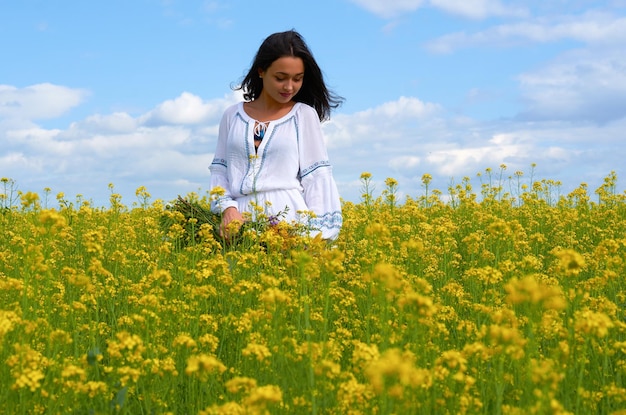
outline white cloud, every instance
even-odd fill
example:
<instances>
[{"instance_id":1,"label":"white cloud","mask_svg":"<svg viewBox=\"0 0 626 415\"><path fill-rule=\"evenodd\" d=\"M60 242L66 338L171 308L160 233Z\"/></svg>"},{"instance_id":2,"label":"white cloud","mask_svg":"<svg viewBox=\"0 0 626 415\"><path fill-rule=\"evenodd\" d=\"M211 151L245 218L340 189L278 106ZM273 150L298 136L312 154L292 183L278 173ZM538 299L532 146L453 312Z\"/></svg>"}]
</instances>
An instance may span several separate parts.
<instances>
[{"instance_id":1,"label":"white cloud","mask_svg":"<svg viewBox=\"0 0 626 415\"><path fill-rule=\"evenodd\" d=\"M483 46L510 46L522 43L542 43L555 42L563 40L574 40L589 44L612 45L620 45L626 42L626 18L613 16L607 13L589 12L582 15L568 15L551 18L542 17L513 23L497 25L475 33L458 32L447 34L426 43L425 47L429 50L436 53L448 53L460 48Z\"/></svg>"},{"instance_id":2,"label":"white cloud","mask_svg":"<svg viewBox=\"0 0 626 415\"><path fill-rule=\"evenodd\" d=\"M422 6L429 5L445 12L473 19L481 19L492 16L525 16L528 14L525 8L508 6L503 5L499 0L474 0L470 1L464 0L396 0L392 1L384 0L350 0L354 3L374 14L382 18L391 18L396 17L408 12L413 12Z\"/></svg>"},{"instance_id":3,"label":"white cloud","mask_svg":"<svg viewBox=\"0 0 626 415\"><path fill-rule=\"evenodd\" d=\"M430 168L434 168L437 174L447 177L452 176L459 176L459 173L478 172L480 169L491 166L498 166L513 158L524 158L528 157L529 151L529 144L517 141L510 136L506 138L499 134L495 134L491 139L481 145L458 147L433 151L426 158L426 164Z\"/></svg>"},{"instance_id":4,"label":"white cloud","mask_svg":"<svg viewBox=\"0 0 626 415\"><path fill-rule=\"evenodd\" d=\"M88 94L85 90L71 88L45 83L41 83L23 88L19 88L8 85L0 85L0 119L4 118L32 120L49 119L58 117L84 101Z\"/></svg>"},{"instance_id":5,"label":"white cloud","mask_svg":"<svg viewBox=\"0 0 626 415\"><path fill-rule=\"evenodd\" d=\"M223 111L224 106L235 101L234 94L228 96L223 99L205 102L199 97L188 92L184 92L177 98L163 102L154 109L140 118L139 122L146 125L175 124L184 124L188 125L205 123L220 117Z\"/></svg>"},{"instance_id":6,"label":"white cloud","mask_svg":"<svg viewBox=\"0 0 626 415\"><path fill-rule=\"evenodd\" d=\"M475 0L471 1L465 0L430 0L431 5L444 11L454 14L473 19L483 19L492 16L511 16L522 17L528 15L528 11L523 8L505 6L498 0Z\"/></svg>"},{"instance_id":7,"label":"white cloud","mask_svg":"<svg viewBox=\"0 0 626 415\"><path fill-rule=\"evenodd\" d=\"M129 114L124 112L116 112L112 114L106 115L97 114L89 116L83 121L75 122L70 125L70 130L75 130L81 133L85 131L98 132L121 133L134 131L138 126L139 122Z\"/></svg>"},{"instance_id":8,"label":"white cloud","mask_svg":"<svg viewBox=\"0 0 626 415\"><path fill-rule=\"evenodd\" d=\"M423 0L395 0L391 2L386 0L349 0L372 13L383 18L388 18L397 16L403 13L416 11L423 3Z\"/></svg>"},{"instance_id":9,"label":"white cloud","mask_svg":"<svg viewBox=\"0 0 626 415\"><path fill-rule=\"evenodd\" d=\"M25 169L27 169L38 172L40 171L39 164L38 160L35 160L27 156L21 152L10 152L0 156L0 166L2 166L3 172L3 177L7 177L6 176L5 172L15 171Z\"/></svg>"},{"instance_id":10,"label":"white cloud","mask_svg":"<svg viewBox=\"0 0 626 415\"><path fill-rule=\"evenodd\" d=\"M460 183L463 177L476 179L476 175L488 167L499 173L500 164L508 168L502 173L505 181L516 171L524 172L528 181L532 163L536 164L535 178L563 179L563 190L567 192L578 186L582 177L594 189L611 170L618 170L618 175L626 174L622 163L626 152L620 150L626 118L600 125L582 120L543 121L499 120L480 122L466 118L458 119L435 104L425 104L415 98L403 98L362 112L337 116L333 118L343 128L327 130L331 160L342 195L349 200L359 200L361 187L353 180L364 171L372 172L375 186L379 191L385 187L382 181L387 177L394 177L399 181L402 192L415 195L423 191L420 177L429 172L434 178L430 188L446 191L451 182ZM437 110L412 112L410 116L403 116L403 111L394 112L388 109L403 107L407 101L421 103L413 108L432 108ZM341 145L332 145L338 140Z\"/></svg>"},{"instance_id":11,"label":"white cloud","mask_svg":"<svg viewBox=\"0 0 626 415\"><path fill-rule=\"evenodd\" d=\"M372 117L381 117L389 119L400 118L422 118L429 117L435 114L440 108L437 104L425 103L414 97L405 97L401 96L398 100L384 103L372 109L366 110L358 113L358 116L366 119Z\"/></svg>"},{"instance_id":12,"label":"white cloud","mask_svg":"<svg viewBox=\"0 0 626 415\"><path fill-rule=\"evenodd\" d=\"M437 121L437 114L442 110L439 105L431 103L425 103L414 97L400 97L398 100L384 103L376 107L347 116L341 114L336 116L324 127L329 147L343 147L351 145L369 145L374 142L382 143L397 140L415 133L416 123L421 122L426 122L430 124Z\"/></svg>"},{"instance_id":13,"label":"white cloud","mask_svg":"<svg viewBox=\"0 0 626 415\"><path fill-rule=\"evenodd\" d=\"M611 170L623 165L624 152L619 151L626 123L626 117L600 125L582 121L536 121L532 123L517 120L482 122L453 116L437 104L424 102L414 97L400 97L370 109L352 114L337 114L324 127L335 175L344 199L356 201L360 196L359 176L364 171L370 171L378 181L390 176L398 179L402 193L415 195L422 191L420 177L428 172L435 178L431 188L446 190L451 178L473 177L488 166L497 169L504 162L510 171L527 170L535 162L542 174L558 178L563 175L601 180ZM65 130L41 128L35 124L0 128L0 138L5 146L0 152L0 176L17 179L23 190L39 191L50 186L54 193L62 191L71 197L80 193L90 198L99 195L95 204L107 204L108 183L114 183L116 192L124 195L125 204L133 201L135 189L143 185L156 197L168 200L191 191L208 190L209 176L208 168L216 142L218 118L229 103L238 99L234 96L207 101L190 97L178 101L179 107L173 104L177 99L166 101L175 110L185 108L199 117L180 117L181 124L153 124L141 122L165 107L165 102L137 118L122 112L105 115L95 114L72 124ZM563 73L553 69L554 73L528 74L528 97L532 97L532 89L569 88L569 77L563 85L545 87L538 79L553 77L555 84ZM598 61L595 71L606 76L606 63ZM210 117L201 109L212 108ZM376 188L383 189L385 184L379 183ZM610 85L616 80L609 77Z\"/></svg>"},{"instance_id":14,"label":"white cloud","mask_svg":"<svg viewBox=\"0 0 626 415\"><path fill-rule=\"evenodd\" d=\"M577 50L564 54L540 69L519 76L520 85L527 108L520 115L521 119L544 120L567 119L576 121L587 120L602 123L621 118L626 116L626 58L621 51L601 50Z\"/></svg>"},{"instance_id":15,"label":"white cloud","mask_svg":"<svg viewBox=\"0 0 626 415\"><path fill-rule=\"evenodd\" d=\"M398 171L415 168L420 165L422 158L415 156L400 156L398 157L394 157L389 160L389 166L393 169Z\"/></svg>"},{"instance_id":16,"label":"white cloud","mask_svg":"<svg viewBox=\"0 0 626 415\"><path fill-rule=\"evenodd\" d=\"M25 180L30 190L38 191L31 186L53 187L55 182L63 188L53 188L54 192L62 191L69 195L82 194L88 196L107 192L108 183L114 183L118 192L133 195L136 188L145 185L153 185L161 198L163 194L175 195L197 190L202 184L208 186L209 173L207 168L211 161L216 141L219 120L226 107L239 99L237 94L206 102L194 95L186 93L175 99L164 102L145 114L134 117L127 113L119 112L105 115L95 114L73 123L66 129L46 129L29 122L15 123L5 119L0 126L0 140L5 146L0 152L0 176ZM24 100L26 106L19 115L36 113L28 107L30 101ZM186 183L188 188L180 188L180 183ZM96 203L105 204L101 198Z\"/></svg>"}]
</instances>

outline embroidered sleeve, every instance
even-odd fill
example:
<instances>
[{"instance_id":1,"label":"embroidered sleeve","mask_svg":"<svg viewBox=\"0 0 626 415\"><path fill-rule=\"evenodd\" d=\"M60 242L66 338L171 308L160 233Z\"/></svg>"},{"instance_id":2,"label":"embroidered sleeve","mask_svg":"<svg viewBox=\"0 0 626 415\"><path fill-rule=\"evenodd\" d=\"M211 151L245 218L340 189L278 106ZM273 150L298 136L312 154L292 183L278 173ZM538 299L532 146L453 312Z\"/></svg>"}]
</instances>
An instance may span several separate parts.
<instances>
[{"instance_id":1,"label":"embroidered sleeve","mask_svg":"<svg viewBox=\"0 0 626 415\"><path fill-rule=\"evenodd\" d=\"M215 213L221 214L227 207L237 207L237 203L232 196L230 189L231 187L228 178L227 143L229 124L228 110L223 116L220 123L218 135L218 141L213 160L209 168L211 173L210 182L210 188L212 193L222 193L218 196L216 195L211 202L211 210ZM217 188L223 189L223 191L216 192Z\"/></svg>"},{"instance_id":2,"label":"embroidered sleeve","mask_svg":"<svg viewBox=\"0 0 626 415\"><path fill-rule=\"evenodd\" d=\"M314 110L309 107L305 107L301 118L299 116L298 135L300 154L300 178L304 193L304 198L308 208L316 215L311 220L311 226L322 234L322 238L334 240L338 237L342 224L341 202L337 187L332 174L332 168L328 156L319 120Z\"/></svg>"}]
</instances>

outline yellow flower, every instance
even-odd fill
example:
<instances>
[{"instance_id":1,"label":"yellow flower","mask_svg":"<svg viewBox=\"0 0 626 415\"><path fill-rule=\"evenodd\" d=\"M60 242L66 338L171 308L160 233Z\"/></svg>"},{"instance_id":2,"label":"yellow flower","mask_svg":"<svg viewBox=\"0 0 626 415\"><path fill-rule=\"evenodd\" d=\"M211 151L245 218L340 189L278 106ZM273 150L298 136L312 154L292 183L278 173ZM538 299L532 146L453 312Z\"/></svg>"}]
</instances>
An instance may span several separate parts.
<instances>
[{"instance_id":1,"label":"yellow flower","mask_svg":"<svg viewBox=\"0 0 626 415\"><path fill-rule=\"evenodd\" d=\"M72 377L77 377L84 380L86 376L86 371L83 369L75 365L71 364L69 364L62 369L61 375L63 378Z\"/></svg>"},{"instance_id":2,"label":"yellow flower","mask_svg":"<svg viewBox=\"0 0 626 415\"><path fill-rule=\"evenodd\" d=\"M391 290L396 290L404 286L405 282L402 277L400 273L393 265L384 263L380 263L375 265L374 270L371 276L372 280L382 282L385 287Z\"/></svg>"},{"instance_id":3,"label":"yellow flower","mask_svg":"<svg viewBox=\"0 0 626 415\"><path fill-rule=\"evenodd\" d=\"M242 351L242 356L254 356L258 361L262 361L268 358L272 355L268 347L261 344L249 343Z\"/></svg>"},{"instance_id":4,"label":"yellow flower","mask_svg":"<svg viewBox=\"0 0 626 415\"><path fill-rule=\"evenodd\" d=\"M541 384L546 383L552 390L556 391L558 389L560 382L565 378L565 374L559 371L558 364L551 359L542 359L544 360L531 359L532 363L531 364L532 371L531 372L531 378L534 383Z\"/></svg>"},{"instance_id":5,"label":"yellow flower","mask_svg":"<svg viewBox=\"0 0 626 415\"><path fill-rule=\"evenodd\" d=\"M175 337L172 344L174 347L181 346L188 348L196 348L197 344L196 342L189 334L185 333L181 333Z\"/></svg>"},{"instance_id":6,"label":"yellow flower","mask_svg":"<svg viewBox=\"0 0 626 415\"><path fill-rule=\"evenodd\" d=\"M259 295L259 299L263 302L268 304L283 303L289 303L290 297L283 291L278 288L272 287L267 289Z\"/></svg>"},{"instance_id":7,"label":"yellow flower","mask_svg":"<svg viewBox=\"0 0 626 415\"><path fill-rule=\"evenodd\" d=\"M111 340L108 343L107 352L111 358L123 358L128 361L138 361L142 360L142 355L146 349L141 338L139 336L123 331L116 334L117 341Z\"/></svg>"},{"instance_id":8,"label":"yellow flower","mask_svg":"<svg viewBox=\"0 0 626 415\"><path fill-rule=\"evenodd\" d=\"M18 324L21 320L17 313L10 311L0 310L0 344L2 344L3 337L8 333L13 330L16 324Z\"/></svg>"},{"instance_id":9,"label":"yellow flower","mask_svg":"<svg viewBox=\"0 0 626 415\"><path fill-rule=\"evenodd\" d=\"M234 377L225 383L226 389L231 393L237 393L242 392L247 393L251 390L257 386L257 382L255 379L247 377Z\"/></svg>"},{"instance_id":10,"label":"yellow flower","mask_svg":"<svg viewBox=\"0 0 626 415\"><path fill-rule=\"evenodd\" d=\"M136 189L135 194L138 198L147 199L149 199L151 196L146 187L145 186L141 186Z\"/></svg>"},{"instance_id":11,"label":"yellow flower","mask_svg":"<svg viewBox=\"0 0 626 415\"><path fill-rule=\"evenodd\" d=\"M16 382L12 385L12 389L28 388L32 393L41 387L41 382L45 377L42 371L38 369L24 368L20 374L16 378Z\"/></svg>"},{"instance_id":12,"label":"yellow flower","mask_svg":"<svg viewBox=\"0 0 626 415\"><path fill-rule=\"evenodd\" d=\"M417 314L424 316L430 316L434 314L436 309L433 302L433 299L429 297L415 292L411 290L407 290L401 294L398 298L398 305L402 307L413 306L417 308Z\"/></svg>"},{"instance_id":13,"label":"yellow flower","mask_svg":"<svg viewBox=\"0 0 626 415\"><path fill-rule=\"evenodd\" d=\"M199 340L199 343L208 348L211 352L215 352L215 351L219 345L219 338L211 334L207 333L199 337L198 342Z\"/></svg>"},{"instance_id":14,"label":"yellow flower","mask_svg":"<svg viewBox=\"0 0 626 415\"><path fill-rule=\"evenodd\" d=\"M388 238L391 233L388 227L380 223L373 223L366 228L365 233L368 237L373 238Z\"/></svg>"},{"instance_id":15,"label":"yellow flower","mask_svg":"<svg viewBox=\"0 0 626 415\"><path fill-rule=\"evenodd\" d=\"M11 369L11 374L16 381L10 388L17 389L26 388L33 392L41 387L41 382L45 377L43 370L50 364L50 361L39 352L33 349L28 345L14 344L15 353L6 359L6 363Z\"/></svg>"},{"instance_id":16,"label":"yellow flower","mask_svg":"<svg viewBox=\"0 0 626 415\"><path fill-rule=\"evenodd\" d=\"M365 373L373 389L377 394L381 393L395 381L402 387L430 387L432 381L430 371L424 369L420 369L414 366L415 360L415 356L408 352L403 352L394 348L385 351L378 359L371 361L369 365L365 368ZM400 389L393 390L395 396L399 393Z\"/></svg>"},{"instance_id":17,"label":"yellow flower","mask_svg":"<svg viewBox=\"0 0 626 415\"><path fill-rule=\"evenodd\" d=\"M219 186L215 186L210 192L211 199L214 200L225 195L226 191L225 189Z\"/></svg>"},{"instance_id":18,"label":"yellow flower","mask_svg":"<svg viewBox=\"0 0 626 415\"><path fill-rule=\"evenodd\" d=\"M477 281L482 283L486 285L493 285L498 283L502 281L503 277L502 272L496 269L489 266L479 268L472 268L466 271L463 277L465 280L469 280L471 282Z\"/></svg>"},{"instance_id":19,"label":"yellow flower","mask_svg":"<svg viewBox=\"0 0 626 415\"><path fill-rule=\"evenodd\" d=\"M250 415L250 412L243 408L239 403L233 402L228 402L222 405L214 405L204 410L199 411L198 415Z\"/></svg>"},{"instance_id":20,"label":"yellow flower","mask_svg":"<svg viewBox=\"0 0 626 415\"><path fill-rule=\"evenodd\" d=\"M398 183L396 179L392 178L388 178L385 180L385 184L388 188L397 187L398 185Z\"/></svg>"},{"instance_id":21,"label":"yellow flower","mask_svg":"<svg viewBox=\"0 0 626 415\"><path fill-rule=\"evenodd\" d=\"M47 209L40 212L39 217L39 221L45 226L50 228L54 232L59 232L67 226L67 220L63 215L52 209Z\"/></svg>"},{"instance_id":22,"label":"yellow flower","mask_svg":"<svg viewBox=\"0 0 626 415\"><path fill-rule=\"evenodd\" d=\"M421 179L423 184L426 185L428 185L432 180L432 175L431 175L427 173L425 174L423 174Z\"/></svg>"},{"instance_id":23,"label":"yellow flower","mask_svg":"<svg viewBox=\"0 0 626 415\"><path fill-rule=\"evenodd\" d=\"M194 375L198 377L202 380L206 380L209 374L220 374L226 371L227 367L213 355L201 354L190 356L187 362L187 366L184 373L190 376Z\"/></svg>"},{"instance_id":24,"label":"yellow flower","mask_svg":"<svg viewBox=\"0 0 626 415\"><path fill-rule=\"evenodd\" d=\"M101 381L89 381L78 386L78 391L87 395L92 398L98 395L106 396L108 392L108 387L106 383Z\"/></svg>"},{"instance_id":25,"label":"yellow flower","mask_svg":"<svg viewBox=\"0 0 626 415\"><path fill-rule=\"evenodd\" d=\"M123 386L127 386L130 380L136 383L141 375L141 371L136 368L127 366L117 367L117 372L120 376L120 381Z\"/></svg>"},{"instance_id":26,"label":"yellow flower","mask_svg":"<svg viewBox=\"0 0 626 415\"><path fill-rule=\"evenodd\" d=\"M39 207L39 202L40 198L38 194L33 192L29 192L23 193L20 192L21 202L23 209L27 209L31 207L35 209Z\"/></svg>"},{"instance_id":27,"label":"yellow flower","mask_svg":"<svg viewBox=\"0 0 626 415\"><path fill-rule=\"evenodd\" d=\"M249 407L256 408L265 408L269 404L276 404L282 402L282 393L281 389L277 386L273 385L264 385L266 386L255 387L250 393L244 400L244 404Z\"/></svg>"},{"instance_id":28,"label":"yellow flower","mask_svg":"<svg viewBox=\"0 0 626 415\"><path fill-rule=\"evenodd\" d=\"M55 329L50 333L49 338L51 343L67 344L71 344L73 341L72 337L71 337L70 333L60 329Z\"/></svg>"},{"instance_id":29,"label":"yellow flower","mask_svg":"<svg viewBox=\"0 0 626 415\"><path fill-rule=\"evenodd\" d=\"M571 249L558 249L553 251L553 253L557 258L559 262L559 270L563 272L566 275L576 275L581 272L585 265L585 260L583 256L579 253Z\"/></svg>"},{"instance_id":30,"label":"yellow flower","mask_svg":"<svg viewBox=\"0 0 626 415\"><path fill-rule=\"evenodd\" d=\"M467 369L467 360L460 351L456 350L449 350L443 352L440 357L436 361L436 365L445 365L447 368L457 370L464 373Z\"/></svg>"},{"instance_id":31,"label":"yellow flower","mask_svg":"<svg viewBox=\"0 0 626 415\"><path fill-rule=\"evenodd\" d=\"M357 408L362 407L365 409L374 395L372 389L368 385L360 383L355 378L354 376L350 375L350 379L338 385L337 398L340 409L345 413L351 413L348 411L353 411ZM355 414L362 412L351 412Z\"/></svg>"},{"instance_id":32,"label":"yellow flower","mask_svg":"<svg viewBox=\"0 0 626 415\"><path fill-rule=\"evenodd\" d=\"M575 327L577 331L585 333L600 338L606 337L610 329L615 325L609 316L601 312L595 312L587 309L575 312Z\"/></svg>"},{"instance_id":33,"label":"yellow flower","mask_svg":"<svg viewBox=\"0 0 626 415\"><path fill-rule=\"evenodd\" d=\"M545 309L555 309L560 310L566 308L566 301L561 289L559 286L549 285L539 282L535 276L529 275L521 279L513 278L503 287L508 294L506 298L507 302L514 305L524 303L537 304L541 303Z\"/></svg>"}]
</instances>

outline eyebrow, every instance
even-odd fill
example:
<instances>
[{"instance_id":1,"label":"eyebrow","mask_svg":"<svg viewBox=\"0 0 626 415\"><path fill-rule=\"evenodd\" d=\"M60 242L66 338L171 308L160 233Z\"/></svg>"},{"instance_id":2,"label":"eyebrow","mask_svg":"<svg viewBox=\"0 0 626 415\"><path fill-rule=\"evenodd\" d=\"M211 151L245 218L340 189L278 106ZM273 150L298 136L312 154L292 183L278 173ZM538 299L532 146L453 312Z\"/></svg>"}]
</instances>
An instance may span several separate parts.
<instances>
[{"instance_id":1,"label":"eyebrow","mask_svg":"<svg viewBox=\"0 0 626 415\"><path fill-rule=\"evenodd\" d=\"M283 75L290 76L290 74L283 72L277 72L274 74L279 75ZM304 72L300 72L302 73L298 73L292 76L299 76L304 75Z\"/></svg>"}]
</instances>

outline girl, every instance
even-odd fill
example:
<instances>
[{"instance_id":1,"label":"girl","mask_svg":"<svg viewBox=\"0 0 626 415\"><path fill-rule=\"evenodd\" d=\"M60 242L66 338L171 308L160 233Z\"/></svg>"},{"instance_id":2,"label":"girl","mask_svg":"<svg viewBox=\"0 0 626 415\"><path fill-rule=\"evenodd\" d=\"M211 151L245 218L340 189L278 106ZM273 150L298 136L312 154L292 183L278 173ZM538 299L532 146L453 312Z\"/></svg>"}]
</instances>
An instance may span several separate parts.
<instances>
[{"instance_id":1,"label":"girl","mask_svg":"<svg viewBox=\"0 0 626 415\"><path fill-rule=\"evenodd\" d=\"M329 118L331 109L339 106L344 100L327 90L320 68L300 34L292 30L273 34L266 38L260 47L250 69L238 88L243 91L244 101L229 107L225 112L220 123L217 146L211 166L211 188L221 187L225 191L212 202L212 211L222 215L222 231L233 221L244 222L243 212L249 212L253 220L256 214L255 207L261 207L268 218L284 212L283 220L303 222L326 239L337 239L342 223L340 199L322 134L321 122ZM312 216L302 212L313 212Z\"/></svg>"}]
</instances>

